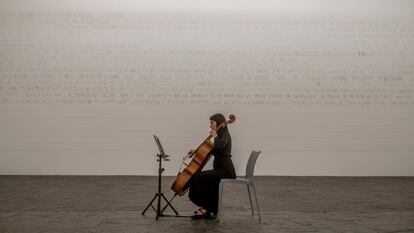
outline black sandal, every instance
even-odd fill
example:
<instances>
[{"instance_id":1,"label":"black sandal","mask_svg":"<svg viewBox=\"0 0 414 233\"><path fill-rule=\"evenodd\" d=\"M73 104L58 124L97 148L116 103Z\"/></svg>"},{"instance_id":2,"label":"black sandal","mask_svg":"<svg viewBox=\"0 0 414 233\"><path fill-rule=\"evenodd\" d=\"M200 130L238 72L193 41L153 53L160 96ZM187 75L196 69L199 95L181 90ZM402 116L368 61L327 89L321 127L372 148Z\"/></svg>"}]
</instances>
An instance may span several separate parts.
<instances>
[{"instance_id":1,"label":"black sandal","mask_svg":"<svg viewBox=\"0 0 414 233\"><path fill-rule=\"evenodd\" d=\"M209 211L205 211L201 208L199 208L196 212L195 210L195 214L192 216L190 217L195 220L201 219L208 218L212 217L211 216L211 213ZM202 214L197 214L197 213L201 213Z\"/></svg>"},{"instance_id":2,"label":"black sandal","mask_svg":"<svg viewBox=\"0 0 414 233\"><path fill-rule=\"evenodd\" d=\"M203 214L205 213L204 209L202 208L198 208L195 212L194 210L194 214L196 214L200 212Z\"/></svg>"}]
</instances>

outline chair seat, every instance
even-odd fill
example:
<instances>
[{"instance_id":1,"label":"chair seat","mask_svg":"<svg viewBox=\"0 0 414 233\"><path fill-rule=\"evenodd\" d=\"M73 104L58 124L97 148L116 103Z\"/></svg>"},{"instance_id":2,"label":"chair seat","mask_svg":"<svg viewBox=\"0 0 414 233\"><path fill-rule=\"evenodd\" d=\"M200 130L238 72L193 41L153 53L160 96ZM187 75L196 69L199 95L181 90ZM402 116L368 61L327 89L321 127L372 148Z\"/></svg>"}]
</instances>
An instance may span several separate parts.
<instances>
[{"instance_id":1,"label":"chair seat","mask_svg":"<svg viewBox=\"0 0 414 233\"><path fill-rule=\"evenodd\" d=\"M243 178L237 178L235 179L221 179L220 183L234 183L238 184L253 185L253 182L250 180Z\"/></svg>"}]
</instances>

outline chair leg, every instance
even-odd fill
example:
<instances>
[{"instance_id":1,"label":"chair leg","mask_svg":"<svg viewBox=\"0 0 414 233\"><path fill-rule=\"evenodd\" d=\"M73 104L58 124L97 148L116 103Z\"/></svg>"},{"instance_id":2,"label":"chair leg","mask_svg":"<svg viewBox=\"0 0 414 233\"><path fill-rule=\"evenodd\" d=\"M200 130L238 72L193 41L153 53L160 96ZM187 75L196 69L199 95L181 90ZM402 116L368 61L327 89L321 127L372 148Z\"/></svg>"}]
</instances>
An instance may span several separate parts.
<instances>
[{"instance_id":1,"label":"chair leg","mask_svg":"<svg viewBox=\"0 0 414 233\"><path fill-rule=\"evenodd\" d=\"M249 184L245 185L247 186L247 189L249 198L250 204L252 215L254 215L254 210L251 197L250 189Z\"/></svg>"},{"instance_id":2,"label":"chair leg","mask_svg":"<svg viewBox=\"0 0 414 233\"><path fill-rule=\"evenodd\" d=\"M255 190L255 185L253 185L254 194L257 208L259 217L259 221L261 221L261 217L259 205L257 197L256 188Z\"/></svg>"},{"instance_id":3,"label":"chair leg","mask_svg":"<svg viewBox=\"0 0 414 233\"><path fill-rule=\"evenodd\" d=\"M219 185L219 195L218 206L218 210L217 214L218 216L221 212L222 198L223 190L224 186L223 183L220 182Z\"/></svg>"}]
</instances>

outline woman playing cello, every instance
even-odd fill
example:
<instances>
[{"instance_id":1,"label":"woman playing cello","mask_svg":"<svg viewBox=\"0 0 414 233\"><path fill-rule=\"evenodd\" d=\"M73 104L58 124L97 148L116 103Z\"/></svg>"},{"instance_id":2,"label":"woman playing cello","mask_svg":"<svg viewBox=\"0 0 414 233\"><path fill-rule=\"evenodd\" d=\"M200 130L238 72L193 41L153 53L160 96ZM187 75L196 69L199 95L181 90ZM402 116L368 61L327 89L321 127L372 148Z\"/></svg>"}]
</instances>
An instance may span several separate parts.
<instances>
[{"instance_id":1,"label":"woman playing cello","mask_svg":"<svg viewBox=\"0 0 414 233\"><path fill-rule=\"evenodd\" d=\"M226 178L236 178L235 171L231 157L231 145L232 147L231 137L227 126L218 128L217 126L221 125L226 120L223 114L218 113L210 116L210 134L214 139L213 148L211 153L214 157L213 170L199 171L193 174L188 184L189 186L189 197L192 202L199 207L193 214L192 219L213 218L217 215L218 207L219 184L221 179ZM193 153L192 149L189 154Z\"/></svg>"}]
</instances>

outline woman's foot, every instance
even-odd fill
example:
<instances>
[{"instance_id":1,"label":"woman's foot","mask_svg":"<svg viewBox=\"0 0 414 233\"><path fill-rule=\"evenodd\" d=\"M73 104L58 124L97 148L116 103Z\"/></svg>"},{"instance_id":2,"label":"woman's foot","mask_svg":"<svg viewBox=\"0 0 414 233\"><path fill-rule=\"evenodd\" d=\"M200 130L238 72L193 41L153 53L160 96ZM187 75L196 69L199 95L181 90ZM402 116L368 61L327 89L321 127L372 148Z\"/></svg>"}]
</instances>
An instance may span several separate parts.
<instances>
[{"instance_id":1,"label":"woman's foot","mask_svg":"<svg viewBox=\"0 0 414 233\"><path fill-rule=\"evenodd\" d=\"M193 212L195 213L193 214L203 214L207 211L203 208L199 208Z\"/></svg>"},{"instance_id":2,"label":"woman's foot","mask_svg":"<svg viewBox=\"0 0 414 233\"><path fill-rule=\"evenodd\" d=\"M194 215L190 218L195 219L197 219L210 218L211 214L210 212L205 210L206 209L200 208L198 210L194 211Z\"/></svg>"}]
</instances>

